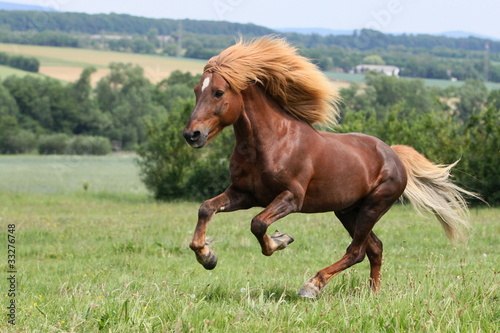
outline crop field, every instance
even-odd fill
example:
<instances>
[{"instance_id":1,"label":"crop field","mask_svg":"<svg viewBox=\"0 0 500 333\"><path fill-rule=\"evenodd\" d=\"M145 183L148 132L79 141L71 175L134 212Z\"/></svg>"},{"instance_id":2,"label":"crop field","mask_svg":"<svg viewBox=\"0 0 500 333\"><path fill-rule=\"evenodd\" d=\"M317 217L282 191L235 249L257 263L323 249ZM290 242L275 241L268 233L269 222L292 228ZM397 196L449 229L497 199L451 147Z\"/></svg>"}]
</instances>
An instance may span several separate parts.
<instances>
[{"instance_id":1,"label":"crop field","mask_svg":"<svg viewBox=\"0 0 500 333\"><path fill-rule=\"evenodd\" d=\"M216 215L207 233L214 238L220 264L212 271L206 271L197 262L188 246L195 225L199 203L183 202L163 203L152 200L140 182L133 155L111 155L106 157L0 156L0 211L2 247L2 290L3 294L1 332L371 332L498 332L500 315L498 270L500 266L498 243L500 209L481 207L471 209L474 230L467 245L449 243L436 220L420 217L409 207L397 205L377 224L375 231L384 242L385 256L381 294L373 294L368 287L369 266L366 260L334 278L316 301L295 296L302 283L320 269L340 258L349 243L349 236L332 214L294 214L271 226L293 235L296 241L284 250L266 258L260 254L260 248L250 231L249 222L259 209ZM15 274L7 263L8 235L15 236ZM15 300L15 326L8 324L11 300ZM13 274L15 285L8 283Z\"/></svg>"},{"instance_id":2,"label":"crop field","mask_svg":"<svg viewBox=\"0 0 500 333\"><path fill-rule=\"evenodd\" d=\"M144 70L145 76L155 83L156 83L168 77L172 71L179 70L196 74L201 73L204 65L205 61L190 59L137 54L72 48L6 44L0 44L0 52L37 57L40 62L40 73L55 78L65 81L72 82L76 81L80 75L81 71L86 67L94 66L98 71L92 75L92 82L95 83L109 72L108 65L113 62L131 63L141 66Z\"/></svg>"}]
</instances>

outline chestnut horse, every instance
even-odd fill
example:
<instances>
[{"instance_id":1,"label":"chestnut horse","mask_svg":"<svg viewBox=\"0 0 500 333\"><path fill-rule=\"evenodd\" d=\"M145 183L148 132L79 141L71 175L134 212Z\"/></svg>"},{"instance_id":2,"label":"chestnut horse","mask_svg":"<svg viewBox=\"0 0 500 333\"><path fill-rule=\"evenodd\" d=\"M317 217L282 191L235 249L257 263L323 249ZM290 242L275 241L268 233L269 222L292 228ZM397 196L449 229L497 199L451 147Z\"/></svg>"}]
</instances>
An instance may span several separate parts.
<instances>
[{"instance_id":1,"label":"chestnut horse","mask_svg":"<svg viewBox=\"0 0 500 333\"><path fill-rule=\"evenodd\" d=\"M447 235L452 239L462 237L462 227L468 227L467 207L461 193L473 195L448 181L449 171L454 165L434 165L409 146L389 146L375 137L356 133L337 134L320 131L312 127L314 123L329 122L335 124L338 111L336 106L337 95L324 75L307 59L297 54L296 50L283 40L272 37L265 37L247 43L240 41L209 60L199 83L195 88L196 105L182 135L190 146L201 149L225 127L233 125L236 143L230 163L231 184L225 192L203 203L199 210L198 221L190 247L195 252L197 260L207 269L213 269L217 263L217 257L206 238L206 231L210 220L216 213L234 211L258 206L266 208L251 220L251 229L266 256L283 249L294 240L290 235L278 231L271 235L266 234L268 227L277 220L295 212L309 213L333 211L352 237L352 241L342 258L330 266L321 270L304 284L298 295L315 299L333 276L368 257L370 264L370 282L373 290L379 291L382 259L382 243L372 231L375 224L404 193L417 210L433 212L442 224Z\"/></svg>"}]
</instances>

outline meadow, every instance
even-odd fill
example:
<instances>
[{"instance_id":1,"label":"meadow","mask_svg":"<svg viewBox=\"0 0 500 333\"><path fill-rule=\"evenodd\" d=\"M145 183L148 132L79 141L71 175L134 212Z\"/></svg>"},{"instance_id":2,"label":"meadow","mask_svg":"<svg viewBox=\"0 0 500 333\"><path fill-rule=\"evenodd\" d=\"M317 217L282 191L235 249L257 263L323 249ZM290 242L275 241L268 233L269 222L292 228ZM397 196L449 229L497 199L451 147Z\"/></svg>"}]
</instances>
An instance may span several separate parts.
<instances>
[{"instance_id":1,"label":"meadow","mask_svg":"<svg viewBox=\"0 0 500 333\"><path fill-rule=\"evenodd\" d=\"M500 325L499 287L498 269L500 265L498 246L500 208L478 207L471 210L473 228L467 245L449 243L436 220L418 216L411 207L397 205L377 224L375 231L384 243L385 253L381 294L372 294L368 284L369 266L366 260L334 278L316 301L299 298L296 293L303 283L318 270L341 258L350 238L332 213L307 215L295 213L271 226L293 235L296 241L284 250L266 258L260 254L260 248L250 231L250 221L259 209L216 215L207 233L214 238L220 264L212 271L206 271L197 262L188 246L196 221L199 202L155 202L140 183L134 155L111 155L106 157L36 156L0 156L0 211L2 247L3 289L1 332L392 332L498 332ZM16 297L16 326L8 325L7 318L9 302L7 252L8 226L15 224L17 284Z\"/></svg>"}]
</instances>

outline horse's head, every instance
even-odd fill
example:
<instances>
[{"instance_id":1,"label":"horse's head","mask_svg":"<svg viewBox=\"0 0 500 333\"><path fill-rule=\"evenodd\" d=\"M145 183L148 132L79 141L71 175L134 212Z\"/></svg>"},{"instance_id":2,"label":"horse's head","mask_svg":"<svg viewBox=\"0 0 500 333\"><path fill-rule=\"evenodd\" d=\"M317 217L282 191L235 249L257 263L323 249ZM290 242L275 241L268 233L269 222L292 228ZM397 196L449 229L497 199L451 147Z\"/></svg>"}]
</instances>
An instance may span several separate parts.
<instances>
[{"instance_id":1,"label":"horse's head","mask_svg":"<svg viewBox=\"0 0 500 333\"><path fill-rule=\"evenodd\" d=\"M200 83L195 86L194 90L196 97L196 104L188 122L183 132L183 136L189 145L195 148L202 148L205 144L219 133L223 128L232 124L237 120L242 111L243 103L241 93L234 91L223 77L216 73L205 72L201 78Z\"/></svg>"}]
</instances>

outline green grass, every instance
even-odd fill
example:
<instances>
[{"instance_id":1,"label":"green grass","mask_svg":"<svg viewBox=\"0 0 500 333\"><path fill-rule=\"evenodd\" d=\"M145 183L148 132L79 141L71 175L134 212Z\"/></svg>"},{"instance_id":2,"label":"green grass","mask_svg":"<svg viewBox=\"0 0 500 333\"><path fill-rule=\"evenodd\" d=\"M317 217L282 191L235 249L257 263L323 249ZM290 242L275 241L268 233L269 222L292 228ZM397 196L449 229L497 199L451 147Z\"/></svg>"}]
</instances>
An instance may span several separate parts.
<instances>
[{"instance_id":1,"label":"green grass","mask_svg":"<svg viewBox=\"0 0 500 333\"><path fill-rule=\"evenodd\" d=\"M136 194L147 195L147 190L138 177L139 169L135 163L136 155L128 154L119 154L104 156L80 156L72 155L44 156L32 155L12 156L0 155L0 191L22 193L55 194L77 193L79 192L125 194Z\"/></svg>"},{"instance_id":2,"label":"green grass","mask_svg":"<svg viewBox=\"0 0 500 333\"><path fill-rule=\"evenodd\" d=\"M214 248L219 255L219 265L212 271L206 271L198 264L188 246L195 224L199 203L160 203L152 201L145 192L127 190L91 191L94 186L112 188L111 183L129 182L136 170L132 158L123 159L113 156L103 158L81 157L73 167L76 176L94 180L87 192L78 186L66 188L58 183L57 177L45 177L42 166L54 163L54 157L37 156L1 157L0 218L2 222L4 281L7 276L6 254L7 224L16 224L16 248L19 291L17 298L17 325L13 328L7 325L6 317L8 297L4 297L0 327L1 332L347 332L497 332L500 324L498 285L498 242L500 209L484 208L471 210L474 229L468 245L449 244L436 220L419 218L410 207L395 206L376 226L376 232L384 242L385 252L382 293L373 295L368 288L368 263L364 262L335 277L317 300L300 299L295 295L302 283L317 271L341 257L349 242L348 235L332 214L292 215L271 226L293 235L297 240L287 248L269 257L260 255L260 248L249 229L249 222L259 209L216 215L207 233L215 238ZM26 189L21 173L38 180L31 191ZM122 171L117 175L117 163ZM45 186L53 190L40 191Z\"/></svg>"},{"instance_id":3,"label":"green grass","mask_svg":"<svg viewBox=\"0 0 500 333\"><path fill-rule=\"evenodd\" d=\"M25 71L6 66L0 65L0 80L4 79L9 76L13 75L20 76L32 75L33 76L42 76L39 74Z\"/></svg>"}]
</instances>

